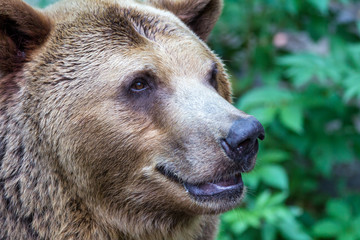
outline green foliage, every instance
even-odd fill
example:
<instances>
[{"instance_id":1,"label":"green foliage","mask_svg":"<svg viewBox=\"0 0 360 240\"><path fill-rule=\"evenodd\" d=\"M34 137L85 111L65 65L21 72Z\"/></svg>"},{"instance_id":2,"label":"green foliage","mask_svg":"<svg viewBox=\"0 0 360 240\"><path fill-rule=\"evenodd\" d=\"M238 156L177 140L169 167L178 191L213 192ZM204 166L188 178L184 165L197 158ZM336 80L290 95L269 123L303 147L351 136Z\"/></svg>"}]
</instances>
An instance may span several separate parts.
<instances>
[{"instance_id":1,"label":"green foliage","mask_svg":"<svg viewBox=\"0 0 360 240\"><path fill-rule=\"evenodd\" d=\"M271 193L268 189L262 192L255 198L248 197L247 200L248 208L241 208L228 212L222 216L223 227L219 234L219 239L254 239L254 232L246 232L250 228L260 229L258 233L264 240L273 240L278 239L277 236L278 233L284 236L288 239L299 240L307 240L312 238L305 232L300 224L296 221L296 217L301 214L301 210L296 207L289 207L284 205L283 203L288 196L287 192L285 191L278 193Z\"/></svg>"},{"instance_id":2,"label":"green foliage","mask_svg":"<svg viewBox=\"0 0 360 240\"><path fill-rule=\"evenodd\" d=\"M313 232L315 236L324 238L325 237L331 237L339 240L354 239L360 239L360 215L353 215L352 211L350 208L350 206L341 200L329 200L326 205L326 218L319 221L313 226Z\"/></svg>"},{"instance_id":3,"label":"green foliage","mask_svg":"<svg viewBox=\"0 0 360 240\"><path fill-rule=\"evenodd\" d=\"M32 5L37 7L44 8L44 7L48 6L48 5L58 1L59 0L23 0L26 2Z\"/></svg>"},{"instance_id":4,"label":"green foliage","mask_svg":"<svg viewBox=\"0 0 360 240\"><path fill-rule=\"evenodd\" d=\"M358 16L350 14L360 10L360 3L348 0L337 1L321 0L226 0L223 14L211 38L211 45L227 62L232 78L236 107L257 117L265 127L267 136L261 147L258 157L258 163L253 172L244 175L244 179L249 190L243 206L222 215L222 223L218 240L243 239L359 239L360 199L360 165L359 161L360 151L360 37Z\"/></svg>"},{"instance_id":5,"label":"green foliage","mask_svg":"<svg viewBox=\"0 0 360 240\"><path fill-rule=\"evenodd\" d=\"M261 144L257 166L252 172L244 175L245 184L250 188L242 206L223 215L218 240L250 239L261 239L265 240L284 239L294 240L319 239L355 240L360 238L360 89L360 20L358 14L360 10L360 0L225 0L224 12L214 31L210 40L210 46L226 61L233 85L235 106L257 117L266 128L266 139ZM43 7L56 0L27 0L30 4Z\"/></svg>"}]
</instances>

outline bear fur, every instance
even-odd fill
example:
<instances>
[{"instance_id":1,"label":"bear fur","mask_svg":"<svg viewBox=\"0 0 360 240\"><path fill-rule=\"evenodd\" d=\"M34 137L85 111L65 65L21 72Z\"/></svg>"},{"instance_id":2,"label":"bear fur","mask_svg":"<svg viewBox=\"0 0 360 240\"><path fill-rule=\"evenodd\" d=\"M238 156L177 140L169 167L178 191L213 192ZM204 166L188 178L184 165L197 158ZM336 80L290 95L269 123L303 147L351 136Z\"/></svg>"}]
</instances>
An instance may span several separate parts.
<instances>
[{"instance_id":1,"label":"bear fur","mask_svg":"<svg viewBox=\"0 0 360 240\"><path fill-rule=\"evenodd\" d=\"M249 116L231 106L230 86L222 62L204 43L220 14L222 6L221 0L149 0L141 3L134 0L64 0L40 11L19 0L1 0L0 7L0 239L144 239L148 240L171 239L207 240L215 238L219 214L237 206L242 198L243 192L224 197L201 199L191 196L182 183L214 182L233 175L238 166L231 161L217 141L227 135L235 119Z\"/></svg>"}]
</instances>

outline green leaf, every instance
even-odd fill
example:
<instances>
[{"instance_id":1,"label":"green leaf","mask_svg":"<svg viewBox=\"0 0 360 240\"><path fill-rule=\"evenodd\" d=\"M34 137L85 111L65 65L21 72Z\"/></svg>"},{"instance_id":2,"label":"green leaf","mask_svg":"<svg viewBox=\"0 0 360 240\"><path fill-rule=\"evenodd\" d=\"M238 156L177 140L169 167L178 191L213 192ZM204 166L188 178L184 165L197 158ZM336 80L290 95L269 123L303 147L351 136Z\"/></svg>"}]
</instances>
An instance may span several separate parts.
<instances>
[{"instance_id":1,"label":"green leaf","mask_svg":"<svg viewBox=\"0 0 360 240\"><path fill-rule=\"evenodd\" d=\"M217 239L226 240L233 240L233 239L230 234L220 231L219 232L219 233L217 237Z\"/></svg>"},{"instance_id":2,"label":"green leaf","mask_svg":"<svg viewBox=\"0 0 360 240\"><path fill-rule=\"evenodd\" d=\"M350 240L359 239L353 234L348 232L345 232L341 233L337 239L338 240Z\"/></svg>"},{"instance_id":3,"label":"green leaf","mask_svg":"<svg viewBox=\"0 0 360 240\"><path fill-rule=\"evenodd\" d=\"M252 171L251 173L243 175L243 179L245 186L247 186L252 189L256 189L258 186L260 180L260 176L259 175L256 171Z\"/></svg>"},{"instance_id":4,"label":"green leaf","mask_svg":"<svg viewBox=\"0 0 360 240\"><path fill-rule=\"evenodd\" d=\"M266 207L263 209L261 211L263 218L268 222L276 225L280 220L284 220L290 218L292 218L292 214L291 213L285 206L279 205L273 206L268 203Z\"/></svg>"},{"instance_id":5,"label":"green leaf","mask_svg":"<svg viewBox=\"0 0 360 240\"><path fill-rule=\"evenodd\" d=\"M304 212L305 211L301 208L296 206L292 206L289 208L291 212L294 216L299 216L303 214Z\"/></svg>"},{"instance_id":6,"label":"green leaf","mask_svg":"<svg viewBox=\"0 0 360 240\"><path fill-rule=\"evenodd\" d=\"M351 223L353 227L353 228L356 232L357 235L360 239L360 216L358 216L352 220Z\"/></svg>"},{"instance_id":7,"label":"green leaf","mask_svg":"<svg viewBox=\"0 0 360 240\"><path fill-rule=\"evenodd\" d=\"M236 208L235 210L229 211L222 215L222 220L225 222L230 223L235 222L239 220L239 216L240 216L238 211Z\"/></svg>"},{"instance_id":8,"label":"green leaf","mask_svg":"<svg viewBox=\"0 0 360 240\"><path fill-rule=\"evenodd\" d=\"M271 86L263 87L254 89L250 91L244 95L242 97L236 105L239 109L247 111L248 110L255 107L281 107L282 104L288 105L286 104L294 99L293 94L289 90Z\"/></svg>"},{"instance_id":9,"label":"green leaf","mask_svg":"<svg viewBox=\"0 0 360 240\"><path fill-rule=\"evenodd\" d=\"M43 8L57 1L55 0L26 0L24 1L30 4L30 5L39 7Z\"/></svg>"},{"instance_id":10,"label":"green leaf","mask_svg":"<svg viewBox=\"0 0 360 240\"><path fill-rule=\"evenodd\" d=\"M359 75L360 73L356 72L350 74L348 77L349 78L344 79L345 87L346 87L344 95L344 99L346 103L347 102L351 100L352 98L356 97L360 98L360 80Z\"/></svg>"},{"instance_id":11,"label":"green leaf","mask_svg":"<svg viewBox=\"0 0 360 240\"><path fill-rule=\"evenodd\" d=\"M357 31L360 32L360 21L356 21L356 23Z\"/></svg>"},{"instance_id":12,"label":"green leaf","mask_svg":"<svg viewBox=\"0 0 360 240\"><path fill-rule=\"evenodd\" d=\"M264 183L272 187L278 188L284 190L288 189L288 177L283 167L278 165L266 165L257 170L262 173L260 173L261 178Z\"/></svg>"},{"instance_id":13,"label":"green leaf","mask_svg":"<svg viewBox=\"0 0 360 240\"><path fill-rule=\"evenodd\" d=\"M277 224L277 225L285 239L294 240L309 240L311 239L309 235L305 232L300 224L296 220L293 216L292 218L288 218L286 221L282 221Z\"/></svg>"},{"instance_id":14,"label":"green leaf","mask_svg":"<svg viewBox=\"0 0 360 240\"><path fill-rule=\"evenodd\" d=\"M280 119L284 126L293 131L299 134L303 133L303 112L301 107L297 105L291 105L289 106L283 107L280 111Z\"/></svg>"},{"instance_id":15,"label":"green leaf","mask_svg":"<svg viewBox=\"0 0 360 240\"><path fill-rule=\"evenodd\" d=\"M350 87L345 91L344 98L345 102L349 102L352 98L357 97L359 97L360 99L360 85L355 85Z\"/></svg>"},{"instance_id":16,"label":"green leaf","mask_svg":"<svg viewBox=\"0 0 360 240\"><path fill-rule=\"evenodd\" d=\"M271 124L274 120L277 112L278 111L276 107L270 106L266 107L256 107L251 109L246 112L251 115L252 115L258 119L262 124L262 125L267 126Z\"/></svg>"},{"instance_id":17,"label":"green leaf","mask_svg":"<svg viewBox=\"0 0 360 240\"><path fill-rule=\"evenodd\" d=\"M273 149L269 149L265 151L260 152L262 153L258 155L258 161L262 163L276 163L285 161L290 159L291 157L290 153L280 149L275 150Z\"/></svg>"},{"instance_id":18,"label":"green leaf","mask_svg":"<svg viewBox=\"0 0 360 240\"><path fill-rule=\"evenodd\" d=\"M327 203L326 208L326 212L331 216L345 222L349 221L351 217L351 212L350 208L347 203L342 200L329 200Z\"/></svg>"},{"instance_id":19,"label":"green leaf","mask_svg":"<svg viewBox=\"0 0 360 240\"><path fill-rule=\"evenodd\" d=\"M343 230L341 225L338 221L330 219L327 219L317 222L313 228L313 233L314 231L315 236L322 237L335 237L339 235Z\"/></svg>"},{"instance_id":20,"label":"green leaf","mask_svg":"<svg viewBox=\"0 0 360 240\"><path fill-rule=\"evenodd\" d=\"M273 194L270 198L268 202L269 205L279 205L285 201L288 196L288 192L284 191L286 192L282 192L275 194Z\"/></svg>"},{"instance_id":21,"label":"green leaf","mask_svg":"<svg viewBox=\"0 0 360 240\"><path fill-rule=\"evenodd\" d=\"M273 225L266 222L265 222L262 228L262 232L261 230L262 236L262 240L276 240L276 229Z\"/></svg>"},{"instance_id":22,"label":"green leaf","mask_svg":"<svg viewBox=\"0 0 360 240\"><path fill-rule=\"evenodd\" d=\"M307 0L308 2L320 11L320 12L324 14L327 13L329 0Z\"/></svg>"},{"instance_id":23,"label":"green leaf","mask_svg":"<svg viewBox=\"0 0 360 240\"><path fill-rule=\"evenodd\" d=\"M261 209L265 206L266 206L271 196L271 195L270 191L264 191L256 198L255 207L257 209Z\"/></svg>"},{"instance_id":24,"label":"green leaf","mask_svg":"<svg viewBox=\"0 0 360 240\"><path fill-rule=\"evenodd\" d=\"M239 221L241 221L252 227L257 228L261 225L261 221L260 217L255 213L257 212L243 212L243 213L239 219Z\"/></svg>"},{"instance_id":25,"label":"green leaf","mask_svg":"<svg viewBox=\"0 0 360 240\"><path fill-rule=\"evenodd\" d=\"M234 222L231 226L232 232L233 232L237 235L239 235L243 233L248 227L248 225L244 222L240 220L236 222Z\"/></svg>"},{"instance_id":26,"label":"green leaf","mask_svg":"<svg viewBox=\"0 0 360 240\"><path fill-rule=\"evenodd\" d=\"M285 2L284 0L285 8L289 13L293 15L297 14L299 9L298 8L298 4L297 0L286 0Z\"/></svg>"},{"instance_id":27,"label":"green leaf","mask_svg":"<svg viewBox=\"0 0 360 240\"><path fill-rule=\"evenodd\" d=\"M286 72L287 74L291 79L295 87L299 88L302 87L308 83L313 79L314 75L313 71L310 71L310 68L306 71L305 72L303 68L297 68L299 67L295 66L291 68L289 68Z\"/></svg>"},{"instance_id":28,"label":"green leaf","mask_svg":"<svg viewBox=\"0 0 360 240\"><path fill-rule=\"evenodd\" d=\"M314 54L296 54L292 55L288 55L277 59L278 64L287 67L286 74L291 80L297 88L301 87L310 82L319 71L320 66L323 65L324 60L320 57Z\"/></svg>"}]
</instances>

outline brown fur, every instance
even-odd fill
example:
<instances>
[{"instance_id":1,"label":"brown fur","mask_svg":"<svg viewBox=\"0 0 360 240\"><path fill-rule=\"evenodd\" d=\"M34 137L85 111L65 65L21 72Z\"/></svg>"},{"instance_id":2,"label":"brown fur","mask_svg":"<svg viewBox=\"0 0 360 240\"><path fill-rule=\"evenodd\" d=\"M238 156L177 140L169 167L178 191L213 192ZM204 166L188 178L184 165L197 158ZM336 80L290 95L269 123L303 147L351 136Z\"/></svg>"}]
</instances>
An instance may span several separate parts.
<instances>
[{"instance_id":1,"label":"brown fur","mask_svg":"<svg viewBox=\"0 0 360 240\"><path fill-rule=\"evenodd\" d=\"M182 186L157 171L164 166L184 181L195 182L213 181L233 172L234 165L218 144L217 139L226 136L234 120L245 114L232 107L229 83L221 61L213 54L201 39L206 39L219 16L222 4L220 0L180 1L153 0L143 4L128 0L69 0L58 3L41 12L18 0L2 0L0 6L0 85L0 239L194 239L213 239L216 233L217 215L238 205L241 197L202 202L190 197ZM128 91L133 79L148 79L152 85L151 95L136 95Z\"/></svg>"}]
</instances>

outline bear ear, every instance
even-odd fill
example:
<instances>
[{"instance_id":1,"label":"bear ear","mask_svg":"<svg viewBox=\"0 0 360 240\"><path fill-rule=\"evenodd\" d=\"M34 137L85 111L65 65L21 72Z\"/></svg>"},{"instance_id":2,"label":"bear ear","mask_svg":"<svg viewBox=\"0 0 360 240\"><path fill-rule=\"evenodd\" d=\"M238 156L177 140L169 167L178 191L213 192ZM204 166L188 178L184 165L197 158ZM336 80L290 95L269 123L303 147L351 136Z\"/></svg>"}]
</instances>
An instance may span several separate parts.
<instances>
[{"instance_id":1,"label":"bear ear","mask_svg":"<svg viewBox=\"0 0 360 240\"><path fill-rule=\"evenodd\" d=\"M167 10L172 12L178 17L196 33L202 40L206 41L209 35L220 15L222 10L223 2L222 0L148 0L151 4L158 8Z\"/></svg>"},{"instance_id":2,"label":"bear ear","mask_svg":"<svg viewBox=\"0 0 360 240\"><path fill-rule=\"evenodd\" d=\"M0 0L0 73L9 73L18 70L27 60L31 52L41 46L45 41L51 30L51 25L50 21L46 16L20 0Z\"/></svg>"}]
</instances>

